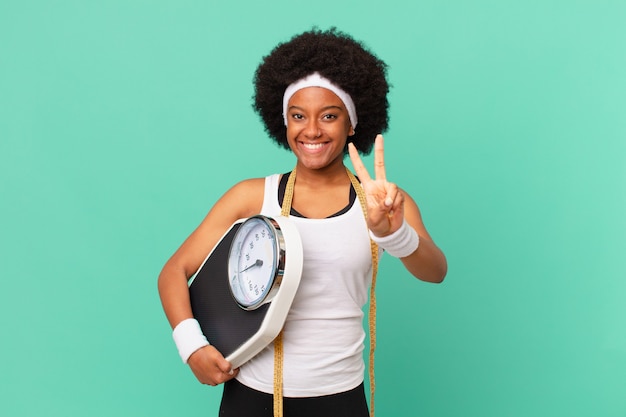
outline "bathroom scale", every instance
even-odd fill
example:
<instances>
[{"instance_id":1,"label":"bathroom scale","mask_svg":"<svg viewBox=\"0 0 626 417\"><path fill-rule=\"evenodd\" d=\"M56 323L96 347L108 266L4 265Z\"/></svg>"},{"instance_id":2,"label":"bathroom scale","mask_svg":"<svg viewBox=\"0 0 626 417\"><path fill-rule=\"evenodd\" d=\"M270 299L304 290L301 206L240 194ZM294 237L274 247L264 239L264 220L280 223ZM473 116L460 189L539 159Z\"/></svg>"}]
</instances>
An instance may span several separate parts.
<instances>
[{"instance_id":1,"label":"bathroom scale","mask_svg":"<svg viewBox=\"0 0 626 417\"><path fill-rule=\"evenodd\" d=\"M223 236L189 281L189 289L192 311L208 341L236 368L248 361L273 341L282 329L300 282L303 259L302 243L297 229L288 217L281 216L271 217L258 215L236 221Z\"/></svg>"}]
</instances>

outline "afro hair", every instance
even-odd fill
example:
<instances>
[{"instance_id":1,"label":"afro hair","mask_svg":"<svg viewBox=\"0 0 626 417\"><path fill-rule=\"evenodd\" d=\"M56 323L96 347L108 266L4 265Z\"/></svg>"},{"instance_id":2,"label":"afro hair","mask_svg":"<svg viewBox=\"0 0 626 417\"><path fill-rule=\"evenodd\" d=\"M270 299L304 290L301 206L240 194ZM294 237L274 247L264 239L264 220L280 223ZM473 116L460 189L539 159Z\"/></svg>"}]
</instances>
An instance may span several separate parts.
<instances>
[{"instance_id":1,"label":"afro hair","mask_svg":"<svg viewBox=\"0 0 626 417\"><path fill-rule=\"evenodd\" d=\"M282 111L282 101L285 90L292 83L314 72L318 73L332 82L348 93L354 102L359 122L351 141L361 153L366 154L371 152L376 135L387 130L389 120L387 94L390 88L386 78L387 65L368 50L365 46L348 35L334 28L324 31L314 29L293 37L290 41L277 45L262 61L254 75L254 108L261 118L270 137L280 146L289 149Z\"/></svg>"}]
</instances>

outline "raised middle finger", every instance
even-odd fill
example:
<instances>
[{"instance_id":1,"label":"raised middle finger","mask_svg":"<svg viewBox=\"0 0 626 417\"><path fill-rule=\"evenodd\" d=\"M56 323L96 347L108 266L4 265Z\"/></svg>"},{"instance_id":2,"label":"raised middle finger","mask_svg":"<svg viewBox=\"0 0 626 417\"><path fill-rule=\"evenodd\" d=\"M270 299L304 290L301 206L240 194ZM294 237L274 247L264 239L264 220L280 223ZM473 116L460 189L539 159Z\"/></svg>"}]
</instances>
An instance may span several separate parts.
<instances>
[{"instance_id":1,"label":"raised middle finger","mask_svg":"<svg viewBox=\"0 0 626 417\"><path fill-rule=\"evenodd\" d=\"M375 139L374 152L375 179L380 180L386 181L386 175L384 159L384 143L383 136L379 134Z\"/></svg>"}]
</instances>

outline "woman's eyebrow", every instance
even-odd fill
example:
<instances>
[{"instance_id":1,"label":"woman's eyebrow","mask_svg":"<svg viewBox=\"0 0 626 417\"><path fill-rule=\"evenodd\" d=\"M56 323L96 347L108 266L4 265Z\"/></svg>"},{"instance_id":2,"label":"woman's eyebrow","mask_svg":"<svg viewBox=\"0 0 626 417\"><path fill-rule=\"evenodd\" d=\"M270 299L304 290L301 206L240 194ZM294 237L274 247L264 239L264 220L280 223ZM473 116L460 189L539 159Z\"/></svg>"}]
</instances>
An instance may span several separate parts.
<instances>
[{"instance_id":1,"label":"woman's eyebrow","mask_svg":"<svg viewBox=\"0 0 626 417\"><path fill-rule=\"evenodd\" d=\"M323 111L331 109L345 110L345 108L339 105L327 105L329 106L322 107L321 110ZM296 109L297 110L305 110L303 107L295 105L292 105L288 107L288 110Z\"/></svg>"}]
</instances>

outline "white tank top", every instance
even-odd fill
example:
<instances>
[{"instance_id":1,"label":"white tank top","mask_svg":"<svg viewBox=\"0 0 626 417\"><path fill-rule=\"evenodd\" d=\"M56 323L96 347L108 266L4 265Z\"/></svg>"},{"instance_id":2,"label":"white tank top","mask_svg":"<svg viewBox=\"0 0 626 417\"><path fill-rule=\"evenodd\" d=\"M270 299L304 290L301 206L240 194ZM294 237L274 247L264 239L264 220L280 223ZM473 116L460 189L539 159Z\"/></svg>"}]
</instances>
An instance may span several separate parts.
<instances>
[{"instance_id":1,"label":"white tank top","mask_svg":"<svg viewBox=\"0 0 626 417\"><path fill-rule=\"evenodd\" d=\"M283 331L284 355L283 392L285 397L309 397L333 394L351 390L363 382L364 372L363 354L365 333L363 327L363 307L367 301L372 272L370 240L362 209L357 200L348 211L337 216L324 219L310 219L291 216L301 235L304 259L301 281ZM250 361L242 366L237 378L242 383L256 390L268 393L273 393L274 348L272 343ZM269 216L279 216L281 211L278 201L279 174L275 174L265 178L265 193L261 214Z\"/></svg>"}]
</instances>

